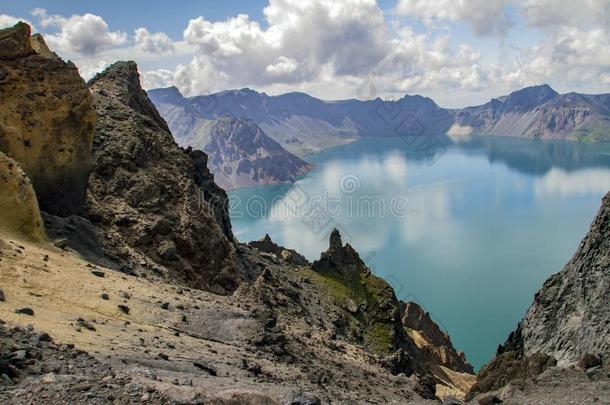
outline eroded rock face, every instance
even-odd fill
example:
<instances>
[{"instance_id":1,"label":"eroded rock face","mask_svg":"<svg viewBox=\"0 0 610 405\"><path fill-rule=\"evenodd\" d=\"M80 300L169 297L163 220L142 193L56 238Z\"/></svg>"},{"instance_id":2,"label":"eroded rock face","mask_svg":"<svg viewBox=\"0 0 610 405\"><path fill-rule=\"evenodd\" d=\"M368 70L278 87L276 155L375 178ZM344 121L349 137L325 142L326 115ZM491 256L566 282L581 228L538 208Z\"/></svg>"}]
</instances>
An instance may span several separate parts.
<instances>
[{"instance_id":1,"label":"eroded rock face","mask_svg":"<svg viewBox=\"0 0 610 405\"><path fill-rule=\"evenodd\" d=\"M429 313L424 311L419 305L413 302L403 303L402 322L407 331L414 339L416 343L421 342L418 346L423 350L430 361L457 371L473 374L474 372L473 367L467 361L463 352L458 353L454 348L450 338L448 334L440 329L438 325L432 320Z\"/></svg>"},{"instance_id":2,"label":"eroded rock face","mask_svg":"<svg viewBox=\"0 0 610 405\"><path fill-rule=\"evenodd\" d=\"M38 241L43 240L45 234L37 199L29 179L20 167L17 162L0 152L0 229L18 237L24 237L28 239Z\"/></svg>"},{"instance_id":3,"label":"eroded rock face","mask_svg":"<svg viewBox=\"0 0 610 405\"><path fill-rule=\"evenodd\" d=\"M30 27L19 22L16 26L0 31L0 150L18 162L31 180L38 196L41 209L52 214L63 216L82 213L87 182L91 166L91 147L95 124L95 112L92 106L92 98L85 83L72 63L65 63L49 50L40 35L30 38Z\"/></svg>"},{"instance_id":4,"label":"eroded rock face","mask_svg":"<svg viewBox=\"0 0 610 405\"><path fill-rule=\"evenodd\" d=\"M205 167L205 155L200 152L178 148L166 124L141 88L136 64L132 62L117 62L89 82L98 117L94 147L94 168L90 180L87 211L93 223L104 230L110 237L106 242L106 249L112 251L122 259L137 261L142 257L149 258L172 270L172 277L182 280L190 286L225 293L233 291L244 277L239 270L226 207L226 194L213 183L212 177Z\"/></svg>"}]
</instances>

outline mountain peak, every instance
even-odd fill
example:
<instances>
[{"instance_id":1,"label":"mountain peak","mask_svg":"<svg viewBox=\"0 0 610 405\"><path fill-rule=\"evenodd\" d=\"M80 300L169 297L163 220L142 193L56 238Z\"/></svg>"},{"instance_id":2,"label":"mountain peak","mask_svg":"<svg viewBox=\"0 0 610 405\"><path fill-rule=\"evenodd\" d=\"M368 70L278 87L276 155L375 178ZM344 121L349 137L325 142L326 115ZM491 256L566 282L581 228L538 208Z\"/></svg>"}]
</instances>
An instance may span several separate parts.
<instances>
[{"instance_id":1,"label":"mountain peak","mask_svg":"<svg viewBox=\"0 0 610 405\"><path fill-rule=\"evenodd\" d=\"M140 78L137 65L134 61L118 61L111 65L103 71L97 74L87 84L92 85L98 81L103 80L120 81L127 82L137 88L141 88L140 82Z\"/></svg>"},{"instance_id":2,"label":"mountain peak","mask_svg":"<svg viewBox=\"0 0 610 405\"><path fill-rule=\"evenodd\" d=\"M504 108L509 108L522 110L526 110L545 103L560 94L555 91L549 85L543 84L544 85L529 86L511 93L503 99L503 104Z\"/></svg>"},{"instance_id":3,"label":"mountain peak","mask_svg":"<svg viewBox=\"0 0 610 405\"><path fill-rule=\"evenodd\" d=\"M132 61L118 61L110 66L102 72L95 75L88 83L89 86L92 91L112 94L114 98L144 115L151 117L159 126L169 132L166 122L160 115L157 110L140 84L140 77L137 64Z\"/></svg>"},{"instance_id":4,"label":"mountain peak","mask_svg":"<svg viewBox=\"0 0 610 405\"><path fill-rule=\"evenodd\" d=\"M31 27L27 24L19 21L17 24L11 27L0 30L0 60L5 59L12 59L29 55L34 53L30 43Z\"/></svg>"}]
</instances>

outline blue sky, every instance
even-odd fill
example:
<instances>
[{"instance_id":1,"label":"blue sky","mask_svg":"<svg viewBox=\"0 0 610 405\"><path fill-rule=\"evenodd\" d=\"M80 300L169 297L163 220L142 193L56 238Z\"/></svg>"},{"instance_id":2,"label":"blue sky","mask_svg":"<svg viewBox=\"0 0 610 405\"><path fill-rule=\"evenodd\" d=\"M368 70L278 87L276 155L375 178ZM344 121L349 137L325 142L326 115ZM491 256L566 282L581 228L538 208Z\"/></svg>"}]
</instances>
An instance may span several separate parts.
<instances>
[{"instance_id":1,"label":"blue sky","mask_svg":"<svg viewBox=\"0 0 610 405\"><path fill-rule=\"evenodd\" d=\"M610 0L583 0L576 9L571 2L559 0L344 0L340 2L328 0L181 1L177 3L162 1L58 1L4 0L0 6L0 25L11 25L18 19L27 19L46 39L50 47L62 57L75 61L85 79L118 59L134 59L138 63L145 88L175 85L188 96L233 88L249 87L273 94L296 90L327 99L380 97L393 98L416 93L432 97L441 105L451 107L475 104L528 85L547 83L561 92L576 91L592 93L610 92ZM375 94L359 94L362 84L369 81L374 84Z\"/></svg>"}]
</instances>

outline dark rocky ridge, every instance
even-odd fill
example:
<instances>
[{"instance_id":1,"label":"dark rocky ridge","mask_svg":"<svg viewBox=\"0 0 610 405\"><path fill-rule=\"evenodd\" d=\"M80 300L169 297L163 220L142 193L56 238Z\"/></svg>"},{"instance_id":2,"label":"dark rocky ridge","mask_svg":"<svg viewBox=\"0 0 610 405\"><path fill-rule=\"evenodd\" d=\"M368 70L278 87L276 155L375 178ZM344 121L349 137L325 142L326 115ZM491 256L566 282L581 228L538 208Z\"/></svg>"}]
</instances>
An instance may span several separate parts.
<instances>
[{"instance_id":1,"label":"dark rocky ridge","mask_svg":"<svg viewBox=\"0 0 610 405\"><path fill-rule=\"evenodd\" d=\"M87 213L93 223L109 236L101 239L107 251L123 260L138 263L150 260L172 270L174 276L192 286L224 292L233 291L246 276L242 271L236 256L227 210L226 193L213 184L213 179L206 167L205 155L200 152L181 149L176 145L166 124L141 88L136 64L132 62L117 62L104 72L94 77L89 83L98 117L98 121L93 149L94 161L89 187Z\"/></svg>"}]
</instances>

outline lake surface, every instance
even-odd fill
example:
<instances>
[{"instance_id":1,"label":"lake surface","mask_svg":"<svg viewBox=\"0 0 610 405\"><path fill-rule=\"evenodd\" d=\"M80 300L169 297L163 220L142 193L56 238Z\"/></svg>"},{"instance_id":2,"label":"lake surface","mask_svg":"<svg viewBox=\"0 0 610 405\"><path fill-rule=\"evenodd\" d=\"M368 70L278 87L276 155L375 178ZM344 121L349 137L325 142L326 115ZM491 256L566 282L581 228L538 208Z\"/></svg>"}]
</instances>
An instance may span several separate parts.
<instances>
[{"instance_id":1,"label":"lake surface","mask_svg":"<svg viewBox=\"0 0 610 405\"><path fill-rule=\"evenodd\" d=\"M410 139L396 138L369 138L313 156L309 159L316 168L294 184L265 186L236 190L230 193L232 223L236 236L242 241L258 239L268 232L277 243L301 252L313 261L328 245L328 236L333 227L340 228L344 240L354 245L370 268L393 285L399 299L417 302L427 310L441 327L448 331L457 350L463 350L476 370L489 361L531 304L534 294L550 274L558 272L575 251L600 205L600 199L610 188L610 145L534 141L514 138L483 137L458 140L443 137L436 139L441 146L432 149Z\"/></svg>"}]
</instances>

